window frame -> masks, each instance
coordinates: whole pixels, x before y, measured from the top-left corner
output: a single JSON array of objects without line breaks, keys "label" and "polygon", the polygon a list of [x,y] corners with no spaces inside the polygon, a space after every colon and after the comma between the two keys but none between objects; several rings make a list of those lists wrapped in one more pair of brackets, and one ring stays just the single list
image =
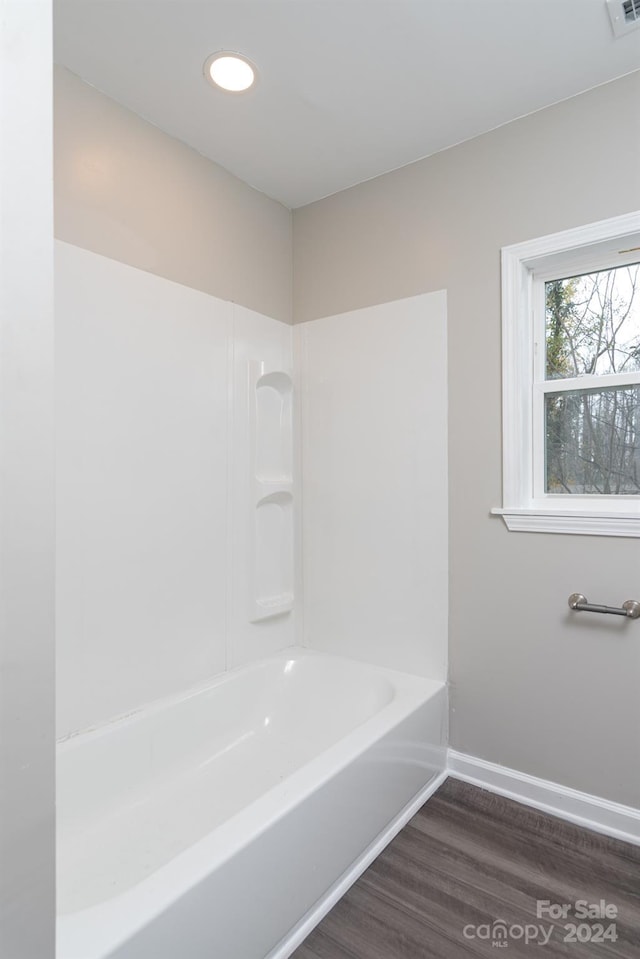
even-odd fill
[{"label": "window frame", "polygon": [[[503,506],[491,511],[501,516],[510,530],[640,537],[640,495],[570,495],[543,493],[544,439],[541,413],[536,411],[536,398],[542,406],[540,393],[557,391],[558,384],[567,384],[567,380],[545,381],[554,385],[542,391],[540,373],[545,348],[544,325],[544,281],[637,262],[640,257],[640,241],[640,211],[502,248],[503,468]],[[640,380],[640,373],[592,377],[600,386],[619,385]],[[587,389],[586,378],[581,378],[581,388]]]}]

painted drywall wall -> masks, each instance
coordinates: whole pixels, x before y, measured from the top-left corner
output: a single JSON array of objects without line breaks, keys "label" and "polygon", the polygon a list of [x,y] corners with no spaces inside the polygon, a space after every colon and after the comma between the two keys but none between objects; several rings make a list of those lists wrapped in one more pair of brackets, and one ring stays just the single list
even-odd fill
[{"label": "painted drywall wall", "polygon": [[417,674],[445,680],[447,655],[447,434],[446,293],[432,293],[306,323],[295,328],[301,393],[302,467],[302,565],[304,601],[304,643],[310,647]]},{"label": "painted drywall wall", "polygon": [[266,362],[276,367],[291,367],[291,326],[97,254],[56,241],[57,602],[57,731],[60,738],[199,683],[230,666],[260,657],[293,642],[293,615],[250,624],[248,585],[252,553],[246,530],[252,518],[248,503],[246,451],[251,442],[247,387],[249,369],[252,362]]},{"label": "painted drywall wall", "polygon": [[50,959],[54,954],[54,602],[53,285],[51,61],[51,4],[46,0],[26,2],[2,2],[0,38],[0,623],[0,955],[12,959]]},{"label": "painted drywall wall", "polygon": [[291,214],[286,208],[252,188],[207,159],[129,111],[61,67],[56,67],[54,84],[55,150],[55,233],[58,238],[204,292],[229,300],[283,321],[291,322]]},{"label": "painted drywall wall", "polygon": [[624,803],[640,807],[640,779],[635,759],[640,751],[640,701],[636,693],[640,661],[640,625],[611,618],[576,617],[567,610],[567,596],[577,589],[594,601],[616,605],[640,593],[640,544],[634,539],[511,533],[488,510],[501,503],[501,440],[500,247],[640,208],[640,73],[636,73],[508,125],[442,153],[294,212],[294,318],[306,321],[432,290],[447,289],[449,358],[450,672],[452,687],[451,742],[457,750]]}]

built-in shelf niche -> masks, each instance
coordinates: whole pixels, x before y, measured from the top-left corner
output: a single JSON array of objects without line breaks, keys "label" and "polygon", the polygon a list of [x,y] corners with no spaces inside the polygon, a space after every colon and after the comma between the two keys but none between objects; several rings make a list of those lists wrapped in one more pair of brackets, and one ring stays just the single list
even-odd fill
[{"label": "built-in shelf niche", "polygon": [[249,390],[250,400],[250,433],[251,507],[252,511],[251,534],[252,580],[250,588],[250,621],[256,622],[288,612],[293,608],[293,481],[292,474],[293,452],[293,386],[290,372],[266,368],[263,362],[252,362],[250,366]]},{"label": "built-in shelf niche", "polygon": [[259,375],[255,388],[255,479],[260,482],[277,482],[290,483],[292,474],[292,381],[290,376],[282,371],[275,371]]}]

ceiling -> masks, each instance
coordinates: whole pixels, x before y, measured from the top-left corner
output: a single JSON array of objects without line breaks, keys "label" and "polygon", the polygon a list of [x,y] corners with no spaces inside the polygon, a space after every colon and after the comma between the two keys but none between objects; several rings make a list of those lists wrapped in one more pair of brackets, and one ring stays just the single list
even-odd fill
[{"label": "ceiling", "polygon": [[[482,133],[531,112],[640,68],[640,30],[615,40],[604,0],[221,0],[55,0],[55,60],[130,109],[186,143],[253,186],[293,209]],[[211,87],[203,77],[203,63],[211,53],[223,49],[242,52],[259,66],[259,82],[248,94],[228,95]]]}]

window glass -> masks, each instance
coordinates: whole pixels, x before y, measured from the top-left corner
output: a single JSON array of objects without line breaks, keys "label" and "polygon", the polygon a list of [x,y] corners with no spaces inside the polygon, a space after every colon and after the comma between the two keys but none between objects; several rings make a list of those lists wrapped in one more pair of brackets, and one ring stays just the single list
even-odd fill
[{"label": "window glass", "polygon": [[545,393],[545,458],[546,492],[552,494],[587,494],[624,495],[640,493],[640,385],[623,388],[593,389]]},{"label": "window glass", "polygon": [[546,342],[546,379],[633,372],[640,369],[640,270],[637,264],[545,282]]}]

